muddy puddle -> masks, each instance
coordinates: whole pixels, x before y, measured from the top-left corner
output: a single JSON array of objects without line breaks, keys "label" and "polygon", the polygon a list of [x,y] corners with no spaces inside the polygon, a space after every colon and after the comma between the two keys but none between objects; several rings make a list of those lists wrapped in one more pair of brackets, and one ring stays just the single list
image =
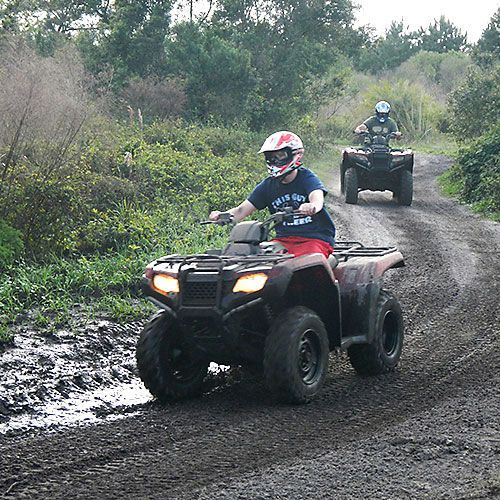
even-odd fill
[{"label": "muddy puddle", "polygon": [[90,393],[72,394],[62,400],[49,402],[40,406],[36,405],[26,412],[4,418],[4,422],[0,422],[0,434],[4,434],[40,428],[48,429],[78,425],[93,424],[100,421],[120,419],[140,411],[142,405],[152,400],[150,393],[145,389],[141,382],[138,380],[129,384],[119,384],[112,387],[95,390]]},{"label": "muddy puddle", "polygon": [[[17,327],[13,343],[5,347],[0,354],[0,435],[15,433],[42,428],[47,429],[64,426],[93,424],[99,421],[119,419],[141,411],[143,407],[153,401],[151,394],[144,387],[138,376],[135,358],[135,346],[140,332],[143,326],[142,322],[120,325],[107,320],[92,320],[72,329],[59,331],[48,334],[27,328]],[[228,368],[213,363],[210,367],[211,384],[219,384]]]}]

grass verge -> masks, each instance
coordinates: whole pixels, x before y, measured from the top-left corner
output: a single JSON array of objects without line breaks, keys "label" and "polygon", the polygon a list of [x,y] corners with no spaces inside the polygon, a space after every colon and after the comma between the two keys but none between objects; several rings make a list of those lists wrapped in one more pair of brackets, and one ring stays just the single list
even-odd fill
[{"label": "grass verge", "polygon": [[150,315],[153,309],[140,293],[140,281],[144,268],[149,262],[166,254],[178,253],[183,254],[200,252],[211,247],[220,247],[224,245],[227,237],[227,228],[208,226],[196,226],[179,237],[173,246],[162,245],[147,249],[127,248],[118,252],[101,255],[81,256],[72,259],[54,258],[45,263],[30,263],[22,262],[4,272],[0,286],[0,342],[8,342],[13,338],[12,328],[14,324],[26,322],[41,330],[50,330],[70,324],[75,312],[91,317],[103,316],[119,321],[127,321],[144,318]]}]

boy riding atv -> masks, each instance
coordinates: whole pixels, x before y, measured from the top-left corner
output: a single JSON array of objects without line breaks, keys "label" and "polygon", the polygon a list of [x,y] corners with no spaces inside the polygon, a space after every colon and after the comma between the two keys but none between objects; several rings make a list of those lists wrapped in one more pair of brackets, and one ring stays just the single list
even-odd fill
[{"label": "boy riding atv", "polygon": [[[335,235],[335,226],[324,206],[324,195],[327,191],[319,178],[311,171],[302,166],[303,144],[301,140],[296,134],[286,131],[281,131],[273,134],[266,139],[259,152],[264,153],[269,176],[256,186],[247,199],[238,206],[228,210],[236,223],[258,210],[267,207],[272,214],[290,207],[303,217],[296,217],[291,221],[285,221],[275,229],[277,234],[275,240],[282,244],[291,254],[298,256],[309,253],[321,253],[327,257],[332,253]],[[210,220],[217,221],[222,212],[214,210],[209,216]]]}]

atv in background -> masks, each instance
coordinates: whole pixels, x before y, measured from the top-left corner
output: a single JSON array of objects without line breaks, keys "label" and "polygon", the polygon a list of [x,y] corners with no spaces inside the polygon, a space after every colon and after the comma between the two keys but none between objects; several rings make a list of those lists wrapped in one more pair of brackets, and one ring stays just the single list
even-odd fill
[{"label": "atv in background", "polygon": [[[295,257],[277,242],[268,241],[270,231],[279,224],[298,215],[288,210],[274,214],[264,222],[254,221],[240,222],[232,228],[227,246],[221,250],[211,250],[204,254],[164,256],[148,265],[143,278],[143,290],[150,300],[158,306],[159,311],[144,328],[137,345],[136,356],[140,377],[152,394],[161,401],[190,397],[202,392],[210,362],[226,365],[241,365],[262,373],[268,388],[283,400],[294,403],[304,403],[314,397],[322,387],[327,375],[330,350],[346,350],[354,370],[363,375],[377,375],[394,369],[401,355],[403,339],[403,321],[401,308],[396,298],[382,288],[383,273],[388,269],[404,265],[402,254],[393,247],[366,247],[356,242],[336,243],[335,254],[327,259],[319,253]],[[215,224],[231,224],[232,216],[225,212]]]},{"label": "atv in background", "polygon": [[386,136],[380,135],[371,136],[368,132],[359,134],[364,136],[364,147],[349,147],[343,151],[340,175],[341,191],[345,196],[346,203],[353,204],[358,203],[358,193],[363,190],[381,191],[390,190],[399,205],[411,206],[413,195],[413,170],[414,156],[411,149],[392,149],[389,145],[389,140],[396,136],[391,133]]}]

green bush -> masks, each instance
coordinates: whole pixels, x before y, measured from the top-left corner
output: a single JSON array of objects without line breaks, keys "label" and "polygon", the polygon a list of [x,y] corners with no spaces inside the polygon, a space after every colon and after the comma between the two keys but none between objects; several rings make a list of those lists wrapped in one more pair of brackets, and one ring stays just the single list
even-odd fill
[{"label": "green bush", "polygon": [[24,248],[21,232],[15,229],[5,222],[4,220],[0,219],[0,270],[9,267],[17,259],[22,255]]},{"label": "green bush", "polygon": [[449,110],[451,117],[450,128],[457,138],[463,141],[482,135],[489,127],[494,126],[498,123],[498,110],[500,106],[500,64],[490,69],[485,70],[475,69],[470,71],[464,81],[449,95]]},{"label": "green bush", "polygon": [[462,194],[463,199],[469,203],[476,203],[481,210],[489,212],[500,212],[500,123],[489,132],[467,146],[460,150],[457,160],[460,166],[464,176],[464,182]]},{"label": "green bush", "polygon": [[47,261],[51,255],[65,255],[122,249],[129,246],[145,245],[155,226],[161,232],[165,216],[170,221],[170,214],[196,214],[197,219],[204,218],[211,209],[228,208],[241,202],[253,186],[265,173],[265,165],[257,153],[259,144],[255,135],[240,129],[227,129],[219,127],[187,125],[180,122],[157,122],[142,129],[111,124],[101,132],[86,138],[82,146],[74,150],[70,160],[54,175],[48,176],[26,157],[16,165],[8,195],[0,200],[0,210],[9,214],[10,223],[21,231],[28,256]]},{"label": "green bush", "polygon": [[441,185],[448,194],[458,197],[462,201],[471,204],[474,209],[489,216],[495,220],[500,220],[500,123],[486,134],[459,150],[456,164],[440,178]]}]

